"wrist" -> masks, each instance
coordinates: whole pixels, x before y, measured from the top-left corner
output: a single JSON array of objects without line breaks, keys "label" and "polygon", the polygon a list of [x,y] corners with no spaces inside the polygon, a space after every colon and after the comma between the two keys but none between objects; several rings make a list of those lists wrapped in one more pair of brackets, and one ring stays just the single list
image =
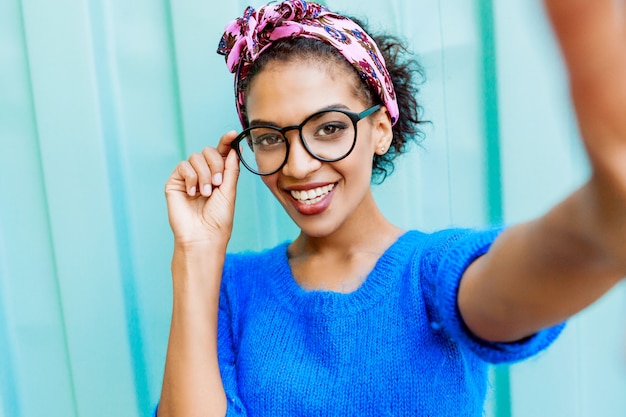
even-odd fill
[{"label": "wrist", "polygon": [[183,239],[174,237],[174,250],[176,254],[178,252],[192,256],[194,255],[226,253],[226,250],[229,240],[228,238],[200,239]]},{"label": "wrist", "polygon": [[185,299],[189,297],[215,301],[218,296],[224,262],[226,255],[226,244],[211,241],[191,242],[175,242],[171,266],[175,299],[181,296]]}]

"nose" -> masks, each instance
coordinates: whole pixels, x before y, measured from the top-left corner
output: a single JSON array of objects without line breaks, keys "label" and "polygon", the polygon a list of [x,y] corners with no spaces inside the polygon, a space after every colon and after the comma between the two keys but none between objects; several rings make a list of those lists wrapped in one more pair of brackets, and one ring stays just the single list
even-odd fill
[{"label": "nose", "polygon": [[282,173],[286,176],[298,179],[304,179],[311,173],[317,171],[321,166],[322,162],[311,156],[304,146],[298,132],[293,130],[288,137],[289,143],[289,152],[287,160],[282,169]]}]

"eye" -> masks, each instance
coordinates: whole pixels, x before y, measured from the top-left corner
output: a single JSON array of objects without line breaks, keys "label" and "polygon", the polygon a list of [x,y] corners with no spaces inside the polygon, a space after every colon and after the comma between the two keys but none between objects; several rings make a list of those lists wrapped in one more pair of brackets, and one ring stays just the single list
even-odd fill
[{"label": "eye", "polygon": [[340,135],[348,127],[345,123],[339,122],[330,122],[319,126],[315,134],[316,137],[334,137]]},{"label": "eye", "polygon": [[253,133],[252,136],[252,142],[253,146],[257,147],[268,147],[280,145],[284,143],[284,139],[282,135],[278,133],[272,132],[268,132],[259,134]]}]

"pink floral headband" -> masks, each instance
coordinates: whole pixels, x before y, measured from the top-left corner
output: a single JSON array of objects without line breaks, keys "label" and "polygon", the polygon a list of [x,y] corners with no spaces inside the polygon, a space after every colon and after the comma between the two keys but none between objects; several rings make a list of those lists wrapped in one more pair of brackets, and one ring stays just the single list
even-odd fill
[{"label": "pink floral headband", "polygon": [[257,11],[250,6],[245,9],[243,16],[228,24],[218,47],[218,53],[226,56],[226,63],[229,70],[235,74],[235,86],[237,109],[242,126],[246,126],[245,98],[241,83],[248,75],[249,68],[262,52],[278,39],[293,37],[306,37],[319,39],[335,47],[357,71],[361,77],[377,94],[388,110],[393,124],[398,120],[399,112],[392,81],[386,68],[383,56],[372,38],[359,26],[348,18],[332,12],[320,4],[298,0],[288,0],[280,3],[263,6]]}]

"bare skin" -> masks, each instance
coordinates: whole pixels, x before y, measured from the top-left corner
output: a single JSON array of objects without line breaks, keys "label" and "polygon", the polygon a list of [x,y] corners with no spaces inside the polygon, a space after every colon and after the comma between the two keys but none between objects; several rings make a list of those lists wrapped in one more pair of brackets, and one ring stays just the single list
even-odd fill
[{"label": "bare skin", "polygon": [[[612,0],[545,0],[569,70],[572,96],[592,169],[588,182],[541,218],[506,229],[485,256],[472,263],[462,278],[458,301],[463,319],[474,334],[490,341],[515,341],[562,321],[594,302],[626,275],[626,49],[626,16],[615,12]],[[239,164],[229,145],[237,134],[230,132],[221,137],[217,148],[207,148],[178,165],[165,186],[175,245],[172,266],[174,305],[159,417],[224,416],[227,406],[217,360],[217,302],[226,246],[231,234]],[[358,287],[383,251],[403,232],[383,217],[376,206],[358,165],[390,141],[388,120],[383,110],[370,120],[359,122],[359,149],[342,163],[325,164],[308,157],[294,136],[289,162],[282,171],[263,180],[303,231],[289,248],[290,262],[296,280],[304,287],[349,292]],[[321,88],[316,84],[304,95],[292,94],[289,103],[261,88],[271,82],[271,74],[263,72],[256,77],[266,77],[265,82],[252,85],[248,100],[250,117],[274,120],[279,126],[298,123],[328,100],[325,95],[309,97]],[[336,182],[337,207],[317,217],[302,215],[289,197],[289,187],[313,182]],[[336,79],[327,80],[340,95],[329,99],[346,103],[357,112],[366,105],[352,100]],[[290,69],[286,66],[276,74],[288,93]],[[329,274],[325,281],[320,278],[320,269]],[[305,96],[307,100],[292,99]]]},{"label": "bare skin", "polygon": [[[368,225],[355,231],[348,227],[345,228],[345,242],[338,243],[339,238],[336,234],[332,239],[311,239],[302,233],[289,248],[289,261],[293,276],[301,287],[310,290],[323,290],[347,293],[352,292],[359,288],[385,250],[391,246],[404,231],[393,225],[385,219],[376,206],[372,194],[367,195],[367,211],[370,215],[367,222],[358,221],[354,223]],[[331,240],[331,244],[327,244],[326,240]]]}]

